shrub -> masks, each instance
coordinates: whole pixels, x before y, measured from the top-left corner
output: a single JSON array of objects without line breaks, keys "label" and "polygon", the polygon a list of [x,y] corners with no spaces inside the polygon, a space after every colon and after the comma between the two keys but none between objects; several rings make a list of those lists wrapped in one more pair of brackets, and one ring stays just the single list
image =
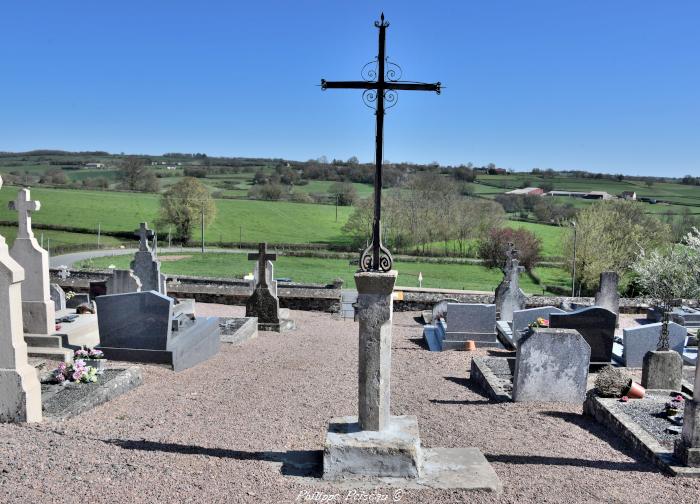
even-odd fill
[{"label": "shrub", "polygon": [[519,252],[518,257],[520,264],[525,267],[528,271],[534,269],[540,259],[541,245],[540,239],[533,233],[525,229],[515,229],[507,228],[500,228],[492,229],[487,238],[480,242],[478,252],[480,258],[484,261],[484,265],[489,268],[501,268],[505,263],[507,257],[506,253],[508,249],[509,243],[513,243],[515,247]]}]

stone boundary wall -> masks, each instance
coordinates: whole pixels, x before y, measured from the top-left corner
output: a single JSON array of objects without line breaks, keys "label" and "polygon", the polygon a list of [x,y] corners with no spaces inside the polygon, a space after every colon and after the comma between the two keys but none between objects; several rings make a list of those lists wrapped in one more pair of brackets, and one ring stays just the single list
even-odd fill
[{"label": "stone boundary wall", "polygon": [[[168,292],[177,297],[190,298],[203,302],[237,305],[243,305],[252,292],[252,284],[247,280],[231,278],[215,278],[184,276],[168,276]],[[278,288],[281,307],[299,310],[335,313],[340,312],[342,282],[327,285],[317,284],[285,283],[280,281]],[[436,303],[447,298],[454,299],[466,303],[494,303],[494,293],[479,291],[465,291],[395,286],[394,311],[418,311],[431,310]],[[51,283],[58,283],[62,288],[80,292],[88,292],[90,281],[104,280],[110,274],[108,270],[71,270],[71,276],[64,280],[58,278],[58,268],[50,268]],[[595,299],[591,297],[572,298],[561,296],[537,296],[527,296],[526,308],[546,306],[560,306],[564,303],[585,306],[593,305]],[[620,298],[620,313],[645,313],[647,308],[653,304],[651,300],[646,298]],[[696,307],[700,306],[699,300],[686,300],[684,304]]]}]

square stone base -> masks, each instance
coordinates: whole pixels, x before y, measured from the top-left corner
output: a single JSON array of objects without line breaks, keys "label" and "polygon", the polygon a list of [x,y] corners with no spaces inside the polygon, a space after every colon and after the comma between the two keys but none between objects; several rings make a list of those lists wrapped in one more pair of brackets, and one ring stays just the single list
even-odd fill
[{"label": "square stone base", "polygon": [[330,421],[324,447],[323,478],[327,480],[334,480],[363,477],[375,477],[418,478],[422,466],[420,442],[417,420],[416,416],[391,416],[388,428],[382,431],[361,431],[356,417],[345,417],[335,418]]},{"label": "square stone base", "polygon": [[679,460],[682,464],[688,467],[700,468],[700,448],[691,448],[684,445],[681,440],[676,440],[675,445],[675,455]]}]

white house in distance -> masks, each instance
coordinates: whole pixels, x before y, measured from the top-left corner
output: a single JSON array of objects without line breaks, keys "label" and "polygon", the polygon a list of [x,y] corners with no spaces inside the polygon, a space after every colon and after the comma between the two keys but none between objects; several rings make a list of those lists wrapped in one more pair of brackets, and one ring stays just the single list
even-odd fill
[{"label": "white house in distance", "polygon": [[85,164],[85,167],[89,169],[91,168],[94,169],[100,169],[105,167],[104,163],[91,162]]},{"label": "white house in distance", "polygon": [[632,191],[623,191],[620,196],[622,199],[636,201],[637,197],[636,192]]}]

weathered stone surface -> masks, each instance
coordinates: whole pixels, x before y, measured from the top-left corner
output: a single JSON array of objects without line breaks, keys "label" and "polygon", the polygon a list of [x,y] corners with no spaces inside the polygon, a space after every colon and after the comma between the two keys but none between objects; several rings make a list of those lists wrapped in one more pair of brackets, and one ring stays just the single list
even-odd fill
[{"label": "weathered stone surface", "polygon": [[[276,297],[278,296],[277,287],[277,281],[274,280],[274,265],[272,261],[267,260],[266,263],[265,273],[266,277],[266,283],[270,289],[271,293]],[[259,272],[260,266],[259,262],[256,262],[254,268],[253,276],[254,274],[253,287],[254,287],[260,284],[259,277]]]},{"label": "weathered stone surface", "polygon": [[519,274],[525,269],[520,266],[517,257],[517,252],[510,243],[505,265],[503,269],[504,277],[495,292],[495,301],[496,309],[499,315],[499,320],[508,321],[513,321],[513,312],[517,310],[521,310],[525,305],[527,297],[523,291],[519,288]]},{"label": "weathered stone surface", "polygon": [[693,401],[686,401],[684,413],[684,422],[680,440],[676,443],[676,453],[681,459],[685,465],[692,467],[700,467],[700,366],[696,366],[695,371]]},{"label": "weathered stone surface", "polygon": [[[10,255],[4,237],[0,236],[0,422],[38,422],[42,420],[41,396],[40,383],[35,369],[28,363],[27,346],[24,340],[22,314],[22,288],[21,284],[24,279],[24,270]],[[0,188],[2,183],[0,178]]]},{"label": "weathered stone surface", "polygon": [[62,311],[66,309],[66,298],[65,293],[61,287],[58,284],[52,283],[50,285],[50,297],[54,304],[54,310],[56,313]]},{"label": "weathered stone surface", "polygon": [[558,308],[551,306],[546,306],[544,307],[540,307],[521,310],[518,310],[513,313],[512,326],[513,339],[516,344],[522,336],[522,332],[528,329],[529,325],[534,322],[539,318],[550,319],[551,314],[556,313],[562,314],[567,312]]},{"label": "weathered stone surface", "polygon": [[254,317],[246,317],[242,318],[219,318],[219,324],[221,331],[221,341],[228,343],[239,344],[258,336],[258,320]]},{"label": "weathered stone surface", "polygon": [[585,397],[591,348],[583,337],[577,330],[563,329],[535,328],[531,334],[522,338],[517,348],[513,386],[513,401],[555,401],[581,403]]},{"label": "weathered stone surface", "polygon": [[96,299],[100,337],[99,349],[103,350],[108,359],[138,362],[147,362],[169,364],[176,371],[183,370],[209,358],[218,352],[220,345],[220,332],[217,317],[191,319],[185,314],[180,314],[173,325],[173,299],[153,291],[100,296]]},{"label": "weathered stone surface", "polygon": [[437,303],[433,306],[431,312],[432,314],[431,323],[435,323],[439,320],[445,320],[447,312],[447,307],[449,303],[459,303],[459,301],[455,299],[447,299],[443,299]]},{"label": "weathered stone surface", "polygon": [[591,350],[590,360],[591,364],[606,364],[611,363],[614,334],[617,318],[616,314],[604,308],[593,306],[595,307],[582,308],[573,312],[561,314],[552,313],[550,317],[550,328],[559,328],[575,329],[583,336],[590,346]]},{"label": "weathered stone surface", "polygon": [[142,291],[155,291],[164,295],[167,293],[166,284],[166,277],[160,273],[161,264],[156,258],[154,253],[151,249],[149,240],[153,239],[154,235],[152,230],[148,229],[147,223],[140,223],[140,227],[135,234],[139,239],[139,250],[135,253],[133,261],[130,264],[130,268],[139,279],[141,283],[141,287]]},{"label": "weathered stone surface", "polygon": [[647,352],[643,359],[642,378],[642,386],[650,389],[681,390],[683,360],[681,355],[674,351],[670,350],[668,351],[653,351]]},{"label": "weathered stone surface", "polygon": [[358,392],[359,412],[359,422],[361,429],[375,431],[384,430],[388,425],[390,413],[391,334],[392,320],[392,293],[398,273],[393,270],[387,273],[367,272],[357,272],[354,277],[358,292],[359,346],[359,388]]},{"label": "weathered stone surface", "polygon": [[134,292],[141,292],[142,288],[140,279],[136,276],[132,270],[117,270],[119,269],[113,271],[112,276],[106,280],[106,294],[118,294]]},{"label": "weathered stone surface", "polygon": [[[644,357],[647,352],[656,350],[662,328],[662,323],[655,323],[636,327],[623,329],[623,361],[626,367],[642,367]],[[687,329],[675,323],[669,322],[669,348],[677,352],[682,356],[687,333]]]},{"label": "weathered stone surface", "polygon": [[53,334],[55,326],[55,308],[50,296],[49,283],[48,252],[40,247],[32,232],[31,223],[31,213],[40,209],[40,201],[31,201],[29,189],[23,189],[18,190],[16,199],[10,203],[10,208],[17,211],[19,215],[18,221],[19,227],[17,236],[9,254],[24,270],[24,280],[21,285],[23,321],[24,332],[35,334]]},{"label": "weathered stone surface", "polygon": [[66,297],[66,307],[69,308],[74,309],[81,305],[90,303],[90,298],[89,294],[85,293],[69,293]]},{"label": "weathered stone surface", "polygon": [[619,313],[619,293],[618,289],[619,281],[619,275],[615,272],[607,271],[600,274],[599,288],[595,296],[595,305],[609,310],[618,315]]},{"label": "weathered stone surface", "polygon": [[332,419],[329,424],[324,447],[324,468],[323,479],[334,480],[363,477],[381,477],[418,478],[422,467],[420,440],[416,416],[392,416],[383,430],[362,430],[357,417],[345,417]]}]

